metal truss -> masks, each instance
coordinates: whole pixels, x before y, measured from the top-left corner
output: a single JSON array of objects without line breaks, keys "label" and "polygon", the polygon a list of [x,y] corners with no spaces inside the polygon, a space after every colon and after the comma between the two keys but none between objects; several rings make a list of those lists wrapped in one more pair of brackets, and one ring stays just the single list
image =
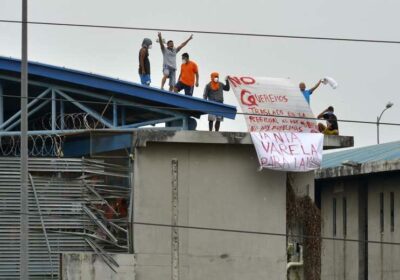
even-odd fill
[{"label": "metal truss", "polygon": [[[35,94],[35,98],[28,100],[28,119],[30,126],[28,135],[58,134],[57,135],[74,132],[80,132],[88,129],[122,131],[129,131],[141,127],[173,122],[179,126],[173,128],[187,130],[188,126],[189,115],[171,110],[151,107],[112,95],[103,94],[40,82],[30,81],[28,85],[42,89],[41,93]],[[6,118],[4,114],[4,95],[10,95],[4,91],[0,80],[0,136],[6,136],[19,135],[18,128],[21,122],[21,110],[17,111],[13,115]],[[132,121],[127,112],[134,112],[143,112],[154,117],[148,120]],[[1,80],[19,83],[20,79],[7,76],[0,75]],[[43,107],[50,105],[51,110],[43,114]],[[106,110],[109,116],[111,110],[111,120],[105,116]],[[68,113],[65,111],[67,106],[70,108]],[[103,112],[99,112],[99,107],[102,107]],[[90,102],[82,101],[88,99],[94,102]],[[71,106],[74,110],[71,114]],[[97,105],[97,109],[93,108]]]}]

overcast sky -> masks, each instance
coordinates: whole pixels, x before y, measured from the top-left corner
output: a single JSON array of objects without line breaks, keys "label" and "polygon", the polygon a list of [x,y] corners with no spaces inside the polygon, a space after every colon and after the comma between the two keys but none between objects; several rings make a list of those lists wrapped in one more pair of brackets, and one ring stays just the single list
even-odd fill
[{"label": "overcast sky", "polygon": [[[280,1],[257,0],[239,1],[211,0],[192,1],[188,0],[167,1],[91,0],[29,0],[29,21],[41,21],[174,29],[199,30],[335,37],[387,40],[400,40],[398,12],[400,8],[400,2],[393,0],[352,0],[328,1],[324,0]],[[381,121],[386,122],[399,122],[400,96],[396,82],[400,73],[400,45],[266,38],[194,34],[194,39],[185,49],[198,64],[200,71],[200,87],[195,90],[195,96],[201,97],[204,86],[209,80],[209,74],[217,70],[222,77],[228,74],[245,74],[254,76],[289,77],[296,83],[303,80],[309,87],[325,75],[333,77],[341,84],[337,90],[322,86],[311,99],[312,110],[317,114],[328,106],[333,104],[339,119],[375,121],[389,100],[395,103],[394,107],[387,111]],[[137,82],[138,53],[143,37],[149,37],[155,43],[150,54],[153,86],[160,86],[162,59],[161,53],[155,41],[158,32],[150,32],[47,26],[29,26],[29,59],[35,61],[97,73]],[[20,25],[0,23],[0,55],[20,58]],[[376,144],[376,125],[340,123],[341,135],[354,135],[356,146]],[[20,20],[21,4],[18,0],[1,0],[0,19]],[[400,140],[400,127],[381,126],[381,142]],[[234,120],[226,120],[222,125],[222,130],[245,131],[246,127],[241,115]],[[186,33],[165,33],[164,37],[179,43],[191,35]],[[233,93],[225,93],[225,102],[237,106]],[[199,122],[199,129],[207,129],[207,121],[204,116]]]}]

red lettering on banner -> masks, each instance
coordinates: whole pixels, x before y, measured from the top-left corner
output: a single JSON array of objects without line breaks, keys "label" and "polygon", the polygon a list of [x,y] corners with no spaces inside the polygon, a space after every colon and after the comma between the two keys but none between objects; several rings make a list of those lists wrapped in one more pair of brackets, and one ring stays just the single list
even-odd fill
[{"label": "red lettering on banner", "polygon": [[248,116],[248,118],[249,122],[254,123],[268,123],[268,124],[272,123],[276,124],[278,123],[278,119],[276,118],[266,117],[252,116]]},{"label": "red lettering on banner", "polygon": [[291,137],[291,142],[298,141],[300,144],[301,142],[301,141],[295,133],[290,133]]},{"label": "red lettering on banner", "polygon": [[236,86],[241,85],[240,79],[238,77],[234,77],[230,76],[229,79],[229,80],[234,87],[238,87]]},{"label": "red lettering on banner", "polygon": [[288,168],[290,167],[290,163],[283,157],[282,158],[275,156],[271,156],[269,157],[262,157],[260,160],[260,161],[263,166],[267,166],[281,169]]},{"label": "red lettering on banner", "polygon": [[298,150],[297,149],[297,145],[288,145],[288,149],[289,149],[291,155],[298,155],[299,153],[294,151]]},{"label": "red lettering on banner", "polygon": [[318,156],[318,149],[313,145],[315,144],[311,144],[311,154],[314,156]]},{"label": "red lettering on banner", "polygon": [[256,83],[255,79],[251,77],[241,77],[240,79],[245,85],[249,85],[254,84]]},{"label": "red lettering on banner", "polygon": [[249,106],[257,106],[257,103],[255,98],[250,91],[244,90],[241,91],[241,96],[240,96],[242,104]]},{"label": "red lettering on banner", "polygon": [[301,149],[304,155],[311,155],[310,151],[308,154],[304,147],[305,146],[301,145]]},{"label": "red lettering on banner", "polygon": [[255,84],[256,82],[256,80],[254,78],[250,77],[229,77],[229,79],[233,86],[236,87],[243,84],[248,85]]},{"label": "red lettering on banner", "polygon": [[287,96],[282,95],[264,94],[256,94],[255,96],[258,102],[261,103],[277,103],[275,102],[287,103],[288,101],[288,100]]}]

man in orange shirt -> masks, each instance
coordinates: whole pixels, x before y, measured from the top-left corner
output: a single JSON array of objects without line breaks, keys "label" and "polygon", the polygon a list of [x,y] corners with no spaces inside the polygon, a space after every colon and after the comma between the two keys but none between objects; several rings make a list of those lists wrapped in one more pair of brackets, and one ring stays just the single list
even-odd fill
[{"label": "man in orange shirt", "polygon": [[185,93],[185,95],[192,96],[193,94],[194,86],[198,87],[199,85],[199,77],[197,64],[190,60],[189,59],[189,55],[188,53],[184,53],[183,55],[182,53],[182,60],[181,71],[178,82],[175,86],[174,90],[175,92],[179,92],[183,89]]}]

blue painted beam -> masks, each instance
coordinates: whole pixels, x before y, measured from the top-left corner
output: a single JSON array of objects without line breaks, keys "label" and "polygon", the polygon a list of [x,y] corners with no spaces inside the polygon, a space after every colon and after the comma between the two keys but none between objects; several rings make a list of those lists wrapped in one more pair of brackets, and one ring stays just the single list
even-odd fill
[{"label": "blue painted beam", "polygon": [[[138,129],[131,128],[127,129],[118,128],[114,129],[103,129],[89,130],[85,129],[67,130],[58,130],[54,131],[46,130],[33,130],[28,131],[28,135],[56,135],[61,136],[72,135],[83,134],[91,132],[96,132],[101,133],[99,132],[110,133],[110,132],[117,133],[126,133],[131,132],[136,130]],[[0,137],[5,136],[18,136],[22,133],[19,131],[0,131]],[[153,131],[156,129],[162,131],[175,131],[180,130],[180,128],[174,127],[164,127],[156,128],[158,127],[154,127],[150,129]],[[146,130],[146,128],[138,128],[141,130]]]},{"label": "blue painted beam", "polygon": [[132,142],[132,133],[125,133],[127,134],[95,135],[87,135],[83,137],[69,138],[69,141],[64,143],[63,150],[64,156],[69,157],[79,157],[89,155],[93,155],[101,153],[115,151],[117,150],[130,149]]},{"label": "blue painted beam", "polygon": [[165,123],[181,119],[181,117],[172,117],[168,118],[160,119],[148,121],[137,123],[126,125],[120,128],[128,129],[131,128],[137,128],[149,125],[153,125],[161,123]]}]

